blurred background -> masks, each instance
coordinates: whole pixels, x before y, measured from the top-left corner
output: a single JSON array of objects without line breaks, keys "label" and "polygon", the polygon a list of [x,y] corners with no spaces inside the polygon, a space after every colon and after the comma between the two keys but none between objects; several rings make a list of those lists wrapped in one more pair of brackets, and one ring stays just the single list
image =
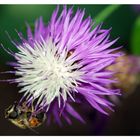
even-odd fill
[{"label": "blurred background", "polygon": [[[39,135],[140,135],[140,99],[140,86],[138,85],[130,96],[121,100],[121,104],[116,107],[114,113],[109,116],[105,116],[93,110],[89,109],[89,112],[81,111],[81,115],[84,115],[87,122],[86,124],[82,124],[73,118],[73,125],[69,126],[65,122],[63,127],[61,128],[55,124],[51,124],[49,127],[44,124],[40,127],[35,130],[39,132]],[[20,41],[16,31],[16,30],[23,33],[26,38],[26,28],[25,23],[28,22],[32,27],[36,19],[42,16],[45,23],[47,24],[50,18],[53,11],[56,7],[56,5],[0,5],[0,41],[6,48],[10,48],[11,50],[16,51],[16,48],[12,44],[6,32],[11,36],[12,40]],[[130,55],[134,55],[139,57],[140,53],[140,5],[122,5],[106,19],[103,22],[103,28],[107,29],[112,27],[111,38],[114,39],[120,36],[120,38],[115,45],[118,46],[123,45],[126,52]],[[18,93],[18,89],[15,84],[0,83],[0,135],[36,135],[35,133],[29,130],[24,130],[20,129],[12,124],[4,118],[4,111],[8,106],[12,104],[22,96]],[[86,10],[86,16],[91,16],[93,20],[102,10],[109,5],[74,5],[75,12],[78,7]],[[0,47],[0,72],[6,71],[11,69],[6,63],[13,60],[12,56],[8,54]],[[1,79],[14,78],[14,75],[1,74],[0,77]],[[80,111],[79,107],[76,108]]]}]

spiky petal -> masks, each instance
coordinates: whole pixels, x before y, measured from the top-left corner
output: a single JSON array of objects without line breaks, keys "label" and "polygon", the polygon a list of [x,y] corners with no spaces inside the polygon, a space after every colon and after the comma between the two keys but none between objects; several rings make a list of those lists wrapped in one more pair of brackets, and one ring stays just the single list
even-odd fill
[{"label": "spiky petal", "polygon": [[[113,53],[113,52],[120,48],[113,49],[109,48],[118,40],[116,39],[110,42],[109,36],[110,30],[101,29],[101,25],[96,26],[92,31],[93,24],[91,17],[85,18],[84,20],[85,11],[78,9],[74,15],[72,8],[68,9],[65,5],[60,15],[58,16],[59,7],[53,12],[52,17],[48,25],[44,25],[42,18],[36,21],[35,25],[34,34],[32,33],[29,25],[27,25],[27,31],[28,39],[24,39],[21,33],[19,33],[22,43],[16,46],[19,51],[15,53],[15,57],[17,61],[15,67],[15,72],[18,77],[15,80],[21,88],[21,92],[23,92],[25,97],[27,101],[31,101],[33,99],[37,99],[37,106],[45,108],[50,107],[53,102],[57,98],[59,105],[60,110],[62,102],[69,112],[74,112],[72,108],[68,105],[68,99],[75,101],[78,97],[79,101],[82,97],[85,103],[89,103],[92,107],[105,114],[107,114],[104,110],[104,108],[108,108],[112,110],[112,104],[104,98],[104,95],[118,95],[120,91],[117,89],[111,89],[107,88],[109,84],[116,82],[116,81],[111,79],[114,72],[106,70],[106,66],[107,67],[114,63],[117,57],[123,55],[119,52]],[[57,114],[56,112],[53,114]],[[75,113],[75,117],[77,116]]]}]

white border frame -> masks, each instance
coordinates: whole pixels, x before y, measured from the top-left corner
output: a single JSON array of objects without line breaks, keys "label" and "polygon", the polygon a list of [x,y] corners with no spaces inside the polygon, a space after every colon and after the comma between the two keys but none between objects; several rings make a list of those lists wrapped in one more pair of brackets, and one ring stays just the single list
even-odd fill
[{"label": "white border frame", "polygon": [[124,1],[120,0],[0,0],[0,4],[140,4],[140,0],[122,0]]}]

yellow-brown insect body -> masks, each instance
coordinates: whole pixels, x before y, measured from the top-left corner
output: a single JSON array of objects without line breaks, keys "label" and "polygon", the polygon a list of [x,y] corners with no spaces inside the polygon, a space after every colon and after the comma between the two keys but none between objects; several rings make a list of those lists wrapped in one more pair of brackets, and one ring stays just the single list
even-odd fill
[{"label": "yellow-brown insect body", "polygon": [[44,112],[43,111],[35,112],[34,111],[33,106],[29,107],[27,106],[25,102],[21,105],[15,105],[15,103],[12,107],[11,105],[7,110],[6,108],[5,114],[5,118],[6,118],[12,123],[20,128],[24,129],[29,128],[34,128],[40,126],[45,120],[46,116]]}]

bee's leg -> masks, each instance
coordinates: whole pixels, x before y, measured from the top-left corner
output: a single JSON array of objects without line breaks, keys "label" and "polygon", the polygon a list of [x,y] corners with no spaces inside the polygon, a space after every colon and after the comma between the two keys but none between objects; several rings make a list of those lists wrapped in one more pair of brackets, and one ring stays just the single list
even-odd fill
[{"label": "bee's leg", "polygon": [[31,130],[33,132],[37,134],[38,134],[40,133],[28,126],[27,127],[27,128]]},{"label": "bee's leg", "polygon": [[35,130],[29,127],[28,127],[30,130],[37,134],[38,134],[40,133]]}]

